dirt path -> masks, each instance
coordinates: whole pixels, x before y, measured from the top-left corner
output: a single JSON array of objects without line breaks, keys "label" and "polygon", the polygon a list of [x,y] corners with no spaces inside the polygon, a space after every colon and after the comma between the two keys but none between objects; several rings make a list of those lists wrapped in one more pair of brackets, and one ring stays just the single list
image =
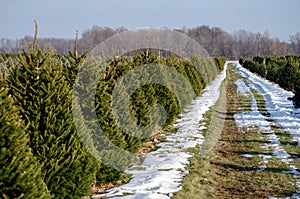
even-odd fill
[{"label": "dirt path", "polygon": [[222,113],[225,118],[225,124],[221,135],[214,149],[204,158],[198,155],[191,158],[190,174],[184,180],[183,185],[183,189],[177,193],[175,198],[189,197],[190,198],[264,198],[277,197],[284,198],[288,197],[293,198],[299,198],[299,165],[299,151],[298,140],[275,121],[272,118],[265,105],[265,98],[258,92],[248,86],[249,82],[237,71],[235,67],[229,67],[227,74],[226,94],[227,98],[226,103],[227,110]]}]

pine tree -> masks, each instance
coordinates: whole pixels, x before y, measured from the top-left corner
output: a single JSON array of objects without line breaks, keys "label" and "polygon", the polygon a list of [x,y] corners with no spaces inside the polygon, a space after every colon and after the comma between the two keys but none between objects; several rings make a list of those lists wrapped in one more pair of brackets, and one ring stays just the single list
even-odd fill
[{"label": "pine tree", "polygon": [[72,91],[64,75],[62,66],[58,65],[51,61],[51,53],[40,49],[37,44],[37,25],[33,44],[29,49],[29,53],[24,50],[20,57],[20,66],[13,69],[8,79],[11,91],[10,92],[19,107],[21,107],[21,113],[28,128],[27,132],[30,138],[29,144],[38,160],[41,164],[44,175],[44,180],[51,194],[56,198],[80,198],[85,195],[89,194],[90,189],[95,180],[95,161],[84,149],[77,134],[73,121],[71,108],[72,102]]},{"label": "pine tree", "polygon": [[0,187],[0,198],[50,198],[50,194],[45,183],[44,183],[41,171],[41,166],[31,152],[31,150],[28,144],[29,139],[25,132],[25,125],[19,114],[19,110],[14,104],[12,97],[8,95],[8,90],[0,81],[0,138],[1,136],[0,143],[1,150],[0,157],[0,176],[1,180]]}]

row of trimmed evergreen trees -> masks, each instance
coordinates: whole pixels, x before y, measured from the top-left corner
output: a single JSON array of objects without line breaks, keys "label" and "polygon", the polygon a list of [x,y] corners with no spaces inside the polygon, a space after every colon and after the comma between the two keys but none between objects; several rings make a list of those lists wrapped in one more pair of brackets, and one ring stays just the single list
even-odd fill
[{"label": "row of trimmed evergreen trees", "polygon": [[276,83],[283,88],[291,91],[295,93],[293,100],[296,106],[300,108],[300,56],[289,55],[289,56],[278,57],[272,56],[257,56],[252,59],[253,60],[241,58],[239,62],[242,66],[248,69],[252,72],[257,74],[264,78]]},{"label": "row of trimmed evergreen trees", "polygon": [[[11,69],[7,79],[2,80],[1,87],[1,176],[0,198],[79,198],[90,193],[91,186],[95,182],[95,178],[99,163],[88,153],[84,149],[77,135],[73,120],[71,109],[72,101],[72,90],[64,71],[62,64],[53,60],[50,53],[37,47],[36,38],[38,37],[36,32],[34,41],[28,52],[24,50],[19,57],[19,63]],[[75,62],[72,67],[78,67]]]},{"label": "row of trimmed evergreen trees", "polygon": [[[33,43],[27,51],[23,51],[18,57],[10,56],[17,60],[5,75],[0,77],[0,130],[1,134],[0,175],[1,179],[0,188],[0,198],[80,198],[85,195],[89,195],[92,185],[119,180],[122,176],[121,171],[110,168],[101,163],[88,153],[78,135],[73,121],[72,108],[72,98],[73,86],[80,66],[86,58],[86,53],[80,56],[77,53],[76,44],[73,52],[66,56],[56,56],[38,47],[37,42],[37,25]],[[146,140],[124,132],[116,122],[113,115],[111,100],[115,84],[125,73],[138,66],[150,63],[158,63],[171,66],[189,80],[197,96],[203,89],[223,68],[225,58],[215,58],[216,67],[204,59],[194,58],[206,72],[201,75],[189,61],[173,57],[160,58],[150,53],[137,55],[132,57],[124,56],[112,61],[98,84],[95,99],[98,121],[107,137],[117,146],[128,151],[135,152],[139,149],[141,143]],[[153,104],[159,103],[166,110],[167,116],[165,126],[171,124],[182,108],[173,92],[161,85],[155,84],[148,84],[137,89],[130,98],[130,112],[139,127],[149,124],[149,110]],[[188,100],[192,100],[192,95]]]}]

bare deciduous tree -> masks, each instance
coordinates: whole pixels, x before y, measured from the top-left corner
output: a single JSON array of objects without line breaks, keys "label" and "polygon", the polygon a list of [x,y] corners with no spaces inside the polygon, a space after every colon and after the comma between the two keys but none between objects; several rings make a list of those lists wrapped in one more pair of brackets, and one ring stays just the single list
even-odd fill
[{"label": "bare deciduous tree", "polygon": [[[300,33],[290,36],[289,42],[280,41],[278,38],[272,38],[270,33],[266,31],[263,33],[255,33],[242,29],[230,34],[218,27],[210,27],[206,25],[202,25],[194,28],[188,28],[184,27],[181,29],[174,29],[177,31],[186,34],[201,44],[211,56],[223,56],[229,59],[238,59],[242,57],[252,58],[253,56],[266,55],[277,55],[300,54]],[[115,29],[107,27],[94,26],[90,29],[84,31],[80,39],[79,38],[78,49],[79,53],[92,50],[96,46],[108,38],[115,34],[127,31],[127,29],[123,27],[117,28]],[[4,38],[0,40],[0,53],[17,53],[28,46],[34,39],[30,36],[25,36],[24,38],[15,40],[6,39]],[[74,39],[52,38],[39,38],[39,44],[42,45],[46,43],[48,47],[54,49],[54,52],[58,54],[68,54],[68,51],[73,48],[74,43]]]},{"label": "bare deciduous tree", "polygon": [[294,35],[290,36],[290,40],[289,40],[291,44],[293,50],[295,54],[300,55],[300,32],[299,32]]}]

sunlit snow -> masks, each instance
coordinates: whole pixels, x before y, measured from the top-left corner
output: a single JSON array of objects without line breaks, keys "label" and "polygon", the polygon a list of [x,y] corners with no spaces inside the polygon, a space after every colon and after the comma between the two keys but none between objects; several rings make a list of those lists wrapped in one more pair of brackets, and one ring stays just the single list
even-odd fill
[{"label": "sunlit snow", "polygon": [[[247,70],[243,68],[236,62],[234,63],[242,76],[243,76],[249,85],[249,88],[242,79],[238,79],[235,83],[237,87],[237,91],[247,97],[252,97],[251,111],[243,111],[234,115],[235,122],[240,132],[245,132],[252,129],[258,129],[257,133],[266,135],[269,141],[263,145],[262,149],[270,150],[273,152],[269,154],[258,154],[259,157],[262,158],[261,165],[258,171],[263,171],[267,168],[267,164],[272,157],[276,157],[280,161],[288,165],[290,169],[283,173],[290,173],[294,174],[297,180],[296,184],[300,191],[300,173],[294,164],[292,156],[284,150],[278,138],[273,130],[272,131],[271,125],[275,123],[284,130],[290,133],[293,138],[293,141],[297,141],[300,147],[300,109],[295,108],[292,102],[287,99],[288,97],[292,97],[293,93],[284,90],[277,85],[252,74]],[[270,115],[271,116],[265,116],[260,113],[257,106],[257,103],[251,89],[254,89],[264,96],[266,103],[266,108]],[[244,157],[251,158],[252,154],[243,154]],[[292,198],[299,198],[300,194],[295,193]]]},{"label": "sunlit snow", "polygon": [[[189,173],[185,168],[190,164],[188,160],[193,154],[185,151],[186,149],[200,145],[204,142],[204,138],[201,132],[205,128],[203,123],[198,123],[203,119],[203,115],[210,107],[216,103],[220,93],[220,86],[226,75],[225,71],[226,69],[209,85],[208,85],[202,95],[195,99],[189,109],[184,112],[178,122],[174,127],[179,129],[176,133],[166,136],[167,141],[158,144],[158,149],[144,156],[142,164],[131,167],[126,172],[133,175],[129,183],[108,190],[105,194],[95,195],[92,198],[106,197],[111,198],[120,198],[124,199],[141,198],[158,199],[171,198],[173,194],[181,189],[181,184],[183,177]],[[295,167],[291,155],[284,150],[278,138],[271,128],[272,121],[280,126],[279,127],[290,133],[294,141],[298,142],[298,146],[300,146],[300,109],[295,108],[292,102],[286,98],[292,97],[293,93],[283,90],[277,85],[252,74],[247,70],[243,68],[236,62],[229,62],[236,65],[239,72],[246,79],[247,85],[242,79],[236,80],[237,92],[252,100],[250,111],[242,111],[234,115],[235,122],[241,132],[256,128],[258,134],[265,134],[269,142],[262,145],[262,149],[272,150],[271,154],[257,154],[262,160],[258,171],[264,171],[267,167],[267,163],[272,157],[276,157],[280,161],[289,165],[289,170],[283,172],[294,174],[298,180],[296,183],[300,191],[300,174],[298,168]],[[271,116],[265,116],[260,113],[254,96],[250,89],[254,89],[264,96],[266,103],[266,108]],[[243,154],[244,157],[253,158],[253,154]],[[300,197],[300,194],[294,194],[293,198]]]},{"label": "sunlit snow", "polygon": [[193,154],[185,151],[186,149],[200,145],[205,141],[201,131],[201,130],[206,128],[198,123],[203,119],[203,115],[211,106],[215,104],[219,97],[220,93],[220,87],[222,82],[226,76],[226,64],[224,69],[211,84],[206,87],[201,96],[195,99],[189,108],[181,115],[181,119],[178,119],[177,124],[173,126],[179,130],[176,133],[166,136],[167,141],[157,145],[159,148],[155,151],[153,151],[146,155],[142,164],[131,168],[126,171],[128,174],[132,174],[132,178],[129,183],[110,189],[107,193],[99,195],[94,195],[92,198],[106,197],[111,198],[122,198],[126,199],[130,198],[157,199],[171,198],[174,192],[178,192],[181,188],[181,184],[183,177],[189,172],[184,168],[190,164],[188,160]]}]

